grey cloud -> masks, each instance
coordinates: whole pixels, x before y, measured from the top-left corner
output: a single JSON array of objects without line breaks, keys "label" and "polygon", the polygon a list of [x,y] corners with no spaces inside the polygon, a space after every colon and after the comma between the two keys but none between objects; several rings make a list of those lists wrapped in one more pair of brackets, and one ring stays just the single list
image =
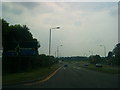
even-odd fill
[{"label": "grey cloud", "polygon": [[116,6],[116,8],[114,7],[113,6],[109,13],[111,16],[114,16],[118,15],[118,10]]},{"label": "grey cloud", "polygon": [[[25,9],[29,9],[30,10],[35,8],[39,5],[41,4],[37,2],[3,2],[2,9],[4,15],[4,12],[8,12],[19,15],[19,14],[23,13]],[[20,7],[21,7],[21,8],[20,9]]]},{"label": "grey cloud", "polygon": [[23,10],[19,8],[12,7],[10,6],[14,4],[10,4],[9,2],[4,2],[2,6],[2,10],[3,14],[2,12],[3,16],[5,13],[3,12],[7,12],[19,15],[20,14],[24,11]]},{"label": "grey cloud", "polygon": [[35,8],[35,7],[40,5],[40,3],[38,2],[15,2],[15,3],[24,7],[28,9],[32,9]]},{"label": "grey cloud", "polygon": [[75,24],[76,26],[80,26],[81,24],[81,22],[80,21],[76,21]]},{"label": "grey cloud", "polygon": [[[63,49],[64,55],[62,56],[69,56],[73,54],[79,55],[80,54],[84,52],[87,53],[90,47],[93,52],[96,51],[96,45],[103,44],[108,48],[109,51],[114,44],[115,46],[116,38],[116,32],[117,28],[116,25],[117,18],[115,17],[111,17],[109,14],[109,10],[111,13],[111,10],[114,11],[115,9],[109,9],[112,7],[112,3],[106,3],[106,5],[102,3],[96,3],[98,4],[92,3],[58,3],[54,5],[55,4],[49,3],[38,3],[30,2],[22,3],[18,2],[20,3],[4,3],[3,6],[3,12],[5,16],[4,16],[7,21],[12,24],[15,23],[23,24],[27,24],[34,36],[34,37],[38,39],[41,43],[40,53],[47,53],[48,50],[49,26],[56,26],[57,24],[61,27],[63,27],[58,31],[52,31],[52,44],[51,53],[55,52],[52,48],[57,46],[58,45],[62,44],[64,46],[60,49],[62,50]],[[110,34],[107,37],[106,34]],[[20,19],[23,18],[25,19]],[[104,19],[104,24],[103,22]],[[109,45],[107,44],[110,43]],[[83,52],[80,51],[82,50]]]},{"label": "grey cloud", "polygon": [[2,16],[2,4],[0,2],[0,19]]},{"label": "grey cloud", "polygon": [[82,10],[92,11],[96,12],[94,11],[99,11],[104,9],[108,9],[113,6],[116,6],[117,4],[117,2],[73,2],[75,3],[70,3],[72,8],[75,9],[81,9],[82,7]]},{"label": "grey cloud", "polygon": [[120,1],[118,4],[118,42],[120,42]]},{"label": "grey cloud", "polygon": [[113,11],[111,11],[110,14],[112,16],[116,16],[117,14],[117,10]]}]

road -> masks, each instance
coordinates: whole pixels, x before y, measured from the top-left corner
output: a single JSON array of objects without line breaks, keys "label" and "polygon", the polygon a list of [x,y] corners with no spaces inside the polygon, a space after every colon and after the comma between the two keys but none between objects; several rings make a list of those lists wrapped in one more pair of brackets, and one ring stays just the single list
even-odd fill
[{"label": "road", "polygon": [[87,69],[76,66],[73,64],[68,64],[68,67],[63,67],[63,66],[59,69],[55,75],[54,75],[48,80],[44,82],[36,81],[38,82],[24,84],[20,85],[11,86],[13,89],[14,87],[21,88],[119,88],[119,77],[118,75],[103,73],[90,70],[87,70]]}]

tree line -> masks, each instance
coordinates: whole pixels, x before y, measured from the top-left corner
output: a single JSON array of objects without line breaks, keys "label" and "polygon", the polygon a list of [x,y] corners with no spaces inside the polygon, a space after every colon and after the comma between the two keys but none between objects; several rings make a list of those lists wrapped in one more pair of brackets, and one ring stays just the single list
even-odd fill
[{"label": "tree line", "polygon": [[59,59],[66,61],[86,61],[92,64],[98,64],[96,63],[111,65],[118,65],[119,67],[120,63],[120,43],[119,43],[117,44],[116,44],[112,51],[109,51],[107,57],[102,57],[99,55],[91,55],[88,57],[77,56],[73,57],[62,57]]},{"label": "tree line", "polygon": [[88,59],[92,65],[93,64],[100,63],[110,65],[120,65],[120,43],[119,43],[117,44],[116,44],[113,50],[108,52],[108,56],[106,57],[101,57],[98,55],[93,55],[88,58]]}]

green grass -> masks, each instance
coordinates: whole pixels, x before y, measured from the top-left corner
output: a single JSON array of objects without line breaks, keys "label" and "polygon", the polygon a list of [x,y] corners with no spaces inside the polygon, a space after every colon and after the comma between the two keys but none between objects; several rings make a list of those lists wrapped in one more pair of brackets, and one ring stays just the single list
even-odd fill
[{"label": "green grass", "polygon": [[[88,63],[90,62],[80,61],[82,62],[78,62],[77,65],[84,68],[96,71],[101,72],[115,74],[120,74],[120,65],[119,67],[117,66],[102,65],[104,66],[102,67],[97,67],[93,64],[90,64]],[[84,64],[88,64],[90,65],[87,66],[84,66]]]},{"label": "green grass", "polygon": [[103,65],[103,67],[95,67],[95,65],[90,65],[87,67],[86,68],[100,72],[110,73],[115,74],[120,74],[120,70],[116,68],[116,70],[114,67]]},{"label": "green grass", "polygon": [[41,79],[45,76],[51,72],[52,72],[58,68],[60,66],[57,64],[55,65],[53,65],[50,69],[47,67],[39,68],[35,70],[29,71],[31,72],[18,73],[10,74],[3,76],[2,77],[2,81],[3,85],[7,84],[18,83],[19,82],[32,80]]}]

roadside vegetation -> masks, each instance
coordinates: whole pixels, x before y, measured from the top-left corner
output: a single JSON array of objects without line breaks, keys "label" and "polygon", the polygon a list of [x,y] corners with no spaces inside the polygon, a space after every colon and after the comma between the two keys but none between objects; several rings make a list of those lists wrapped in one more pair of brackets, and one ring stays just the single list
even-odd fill
[{"label": "roadside vegetation", "polygon": [[18,73],[30,71],[38,68],[47,67],[51,67],[53,65],[58,63],[58,60],[52,56],[50,56],[50,57],[43,54],[42,55],[34,56],[21,56],[17,57],[19,56],[13,57],[4,57],[3,55],[3,59],[1,60],[3,60],[2,65],[2,74],[3,76],[7,74]]},{"label": "roadside vegetation", "polygon": [[[120,66],[115,66],[117,65],[114,66],[102,64],[102,67],[96,67],[96,65],[94,64],[90,64],[89,62],[83,61],[81,61],[77,63],[77,65],[81,66],[80,67],[92,70],[100,72],[108,73],[113,74],[120,74]],[[84,66],[87,64],[88,64],[88,66]],[[78,63],[79,63],[80,64],[78,64]]]},{"label": "roadside vegetation", "polygon": [[37,80],[41,80],[48,76],[49,74],[53,72],[61,66],[58,64],[54,64],[56,65],[52,65],[51,68],[47,67],[45,67],[34,69],[30,71],[18,73],[14,73],[5,75],[1,78],[3,78],[3,83],[2,81],[3,85],[18,84],[26,82],[36,81]]},{"label": "roadside vegetation", "polygon": [[40,49],[40,44],[38,40],[35,38],[33,38],[33,36],[30,30],[27,26],[28,25],[23,25],[17,24],[13,25],[9,24],[6,20],[2,19],[0,19],[0,20],[2,23],[2,45],[3,49],[2,58],[2,80],[3,84],[8,83],[18,83],[21,81],[31,80],[39,78],[41,78],[47,74],[55,70],[59,67],[58,62],[59,64],[58,59],[53,56],[49,56],[44,54],[39,54],[38,49],[39,47]]}]

